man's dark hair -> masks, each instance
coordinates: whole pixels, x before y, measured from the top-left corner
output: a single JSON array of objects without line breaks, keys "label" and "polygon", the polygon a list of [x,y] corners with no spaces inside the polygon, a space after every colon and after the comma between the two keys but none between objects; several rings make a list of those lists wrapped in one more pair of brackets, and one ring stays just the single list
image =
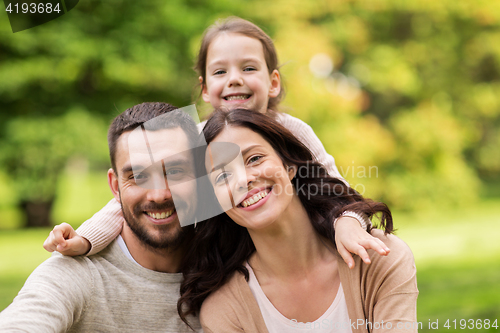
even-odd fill
[{"label": "man's dark hair", "polygon": [[117,142],[120,136],[124,133],[133,130],[147,122],[155,118],[168,113],[173,112],[167,119],[163,118],[152,126],[148,126],[147,130],[153,131],[163,129],[175,128],[179,127],[184,130],[190,142],[193,142],[198,136],[198,131],[195,123],[191,117],[171,104],[159,102],[148,102],[136,105],[126,110],[115,118],[111,124],[108,133],[108,144],[112,168],[117,173],[115,160]]}]

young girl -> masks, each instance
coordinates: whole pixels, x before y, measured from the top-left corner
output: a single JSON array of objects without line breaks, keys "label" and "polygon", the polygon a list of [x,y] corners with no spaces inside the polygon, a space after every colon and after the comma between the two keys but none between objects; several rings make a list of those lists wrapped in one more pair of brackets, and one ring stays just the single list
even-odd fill
[{"label": "young girl", "polygon": [[[232,17],[211,26],[205,31],[195,67],[200,75],[201,93],[203,100],[215,108],[224,107],[230,109],[237,107],[255,110],[274,118],[292,133],[311,150],[317,161],[324,165],[330,176],[338,178],[344,181],[336,168],[334,158],[328,154],[310,126],[302,121],[287,114],[276,112],[284,92],[278,67],[278,59],[274,45],[270,37],[254,24],[240,18]],[[66,255],[95,254],[108,245],[120,232],[124,221],[119,203],[114,198],[104,208],[83,224],[76,232],[67,224],[56,226],[44,244],[45,250],[52,251],[56,250]],[[333,223],[336,231],[336,243],[338,251],[350,268],[354,267],[354,261],[349,251],[359,255],[365,263],[370,263],[370,259],[365,249],[373,249],[382,255],[388,255],[389,249],[383,242],[367,233],[371,228],[370,221],[366,216],[347,211]]]}]

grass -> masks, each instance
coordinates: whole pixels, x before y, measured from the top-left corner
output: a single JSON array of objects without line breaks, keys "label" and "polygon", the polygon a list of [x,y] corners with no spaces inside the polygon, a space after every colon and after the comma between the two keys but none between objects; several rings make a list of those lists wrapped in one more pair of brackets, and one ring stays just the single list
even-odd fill
[{"label": "grass", "polygon": [[50,257],[50,253],[46,252],[42,246],[43,242],[50,232],[51,228],[39,228],[41,229],[0,231],[0,311],[9,305],[22,287],[25,281],[32,271],[42,262]]},{"label": "grass", "polygon": [[[395,213],[395,224],[399,228],[397,235],[408,243],[414,254],[417,270],[418,287],[420,292],[417,305],[418,320],[423,326],[420,331],[445,332],[456,331],[452,328],[448,329],[443,326],[447,320],[460,322],[460,319],[488,319],[492,321],[497,319],[500,326],[500,241],[500,208],[500,200],[490,200],[468,209],[428,213],[417,216]],[[429,323],[438,321],[439,329],[429,329]]]},{"label": "grass", "polygon": [[[450,330],[443,327],[446,320],[475,319],[498,319],[500,326],[500,233],[499,200],[484,201],[476,207],[459,211],[449,211],[438,213],[429,213],[418,216],[399,213],[395,213],[395,223],[399,229],[397,235],[409,244],[414,254],[418,272],[417,276],[420,293],[418,301],[418,320],[424,328],[419,331],[447,332],[454,331],[453,326]],[[42,249],[42,244],[50,230],[46,229],[0,231],[0,311],[9,305],[32,270],[50,255]],[[429,323],[438,320],[439,330],[429,329]]]}]

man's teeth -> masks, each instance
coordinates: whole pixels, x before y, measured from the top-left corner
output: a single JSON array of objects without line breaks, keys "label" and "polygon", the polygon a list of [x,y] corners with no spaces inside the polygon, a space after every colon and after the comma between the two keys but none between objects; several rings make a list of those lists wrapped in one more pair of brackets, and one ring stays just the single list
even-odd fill
[{"label": "man's teeth", "polygon": [[266,191],[262,191],[264,192],[259,192],[259,193],[244,201],[243,201],[241,205],[244,207],[247,207],[252,205],[255,204],[268,195],[268,192]]},{"label": "man's teeth", "polygon": [[229,101],[236,100],[244,100],[249,98],[249,95],[232,95],[234,96],[229,96],[225,98],[225,99]]},{"label": "man's teeth", "polygon": [[172,210],[164,212],[158,213],[146,212],[148,213],[146,214],[155,219],[164,219],[169,217],[174,213],[175,209],[172,209]]}]

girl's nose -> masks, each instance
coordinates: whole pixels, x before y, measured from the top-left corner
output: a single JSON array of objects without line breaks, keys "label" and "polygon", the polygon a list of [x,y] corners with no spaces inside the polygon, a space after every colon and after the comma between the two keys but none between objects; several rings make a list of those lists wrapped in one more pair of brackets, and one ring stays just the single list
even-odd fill
[{"label": "girl's nose", "polygon": [[232,71],[230,74],[228,82],[228,85],[229,87],[234,86],[242,86],[243,84],[243,79],[239,71]]}]

